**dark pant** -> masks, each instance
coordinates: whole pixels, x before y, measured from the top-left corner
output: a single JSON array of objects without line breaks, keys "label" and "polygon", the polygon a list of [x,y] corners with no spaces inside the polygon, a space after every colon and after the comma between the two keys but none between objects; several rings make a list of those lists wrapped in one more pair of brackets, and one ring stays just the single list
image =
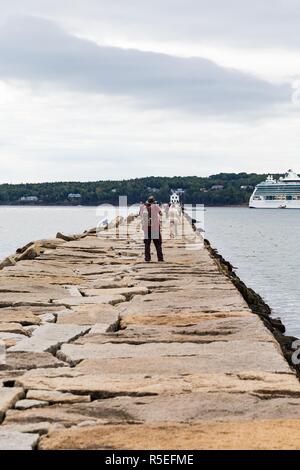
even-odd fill
[{"label": "dark pant", "polygon": [[151,259],[151,242],[152,240],[154,244],[156,249],[158,261],[163,261],[162,244],[162,240],[161,233],[157,234],[159,235],[151,239],[151,233],[148,233],[148,238],[144,238],[145,250],[145,261],[150,261]]}]

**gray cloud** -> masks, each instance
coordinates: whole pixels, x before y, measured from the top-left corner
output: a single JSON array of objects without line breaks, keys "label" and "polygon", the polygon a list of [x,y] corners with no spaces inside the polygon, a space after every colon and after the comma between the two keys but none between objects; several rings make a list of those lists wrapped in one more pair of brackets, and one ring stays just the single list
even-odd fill
[{"label": "gray cloud", "polygon": [[231,0],[111,0],[45,0],[0,0],[1,14],[18,13],[28,13],[47,16],[61,20],[83,22],[89,21],[98,22],[100,28],[107,32],[116,33],[138,40],[147,38],[151,40],[174,40],[184,42],[201,41],[219,43],[236,46],[265,47],[281,47],[298,48],[300,44],[299,26],[300,20],[299,0],[253,0],[249,1]]},{"label": "gray cloud", "polygon": [[276,86],[236,70],[223,68],[208,60],[199,58],[184,59],[163,54],[100,46],[90,41],[78,38],[66,32],[54,22],[36,17],[13,17],[0,29],[0,79],[12,79],[29,81],[34,84],[49,83],[75,91],[132,97],[138,103],[147,107],[177,109],[190,112],[219,114],[248,113],[259,111],[278,103],[288,102],[290,92],[287,86]]},{"label": "gray cloud", "polygon": [[300,37],[299,33],[300,17],[299,0],[253,0],[249,1],[235,0],[157,0],[131,0],[127,1],[121,0],[108,1],[103,3],[96,0],[91,0],[91,7],[95,9],[94,14],[98,14],[99,21],[106,17],[110,24],[127,32],[132,28],[133,32],[140,35],[146,35],[150,38],[188,42],[196,41],[241,47],[241,46],[265,48],[283,47],[296,48],[300,47]]}]

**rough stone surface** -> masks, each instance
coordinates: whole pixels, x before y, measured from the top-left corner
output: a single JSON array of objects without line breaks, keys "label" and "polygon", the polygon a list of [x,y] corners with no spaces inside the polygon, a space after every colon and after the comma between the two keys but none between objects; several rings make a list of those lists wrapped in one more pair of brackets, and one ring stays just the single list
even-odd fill
[{"label": "rough stone surface", "polygon": [[252,316],[249,312],[231,311],[225,313],[214,311],[210,312],[206,311],[193,311],[193,312],[174,310],[160,309],[156,309],[152,313],[150,310],[146,315],[128,314],[121,318],[121,327],[124,328],[131,325],[155,325],[159,326],[164,325],[179,327],[186,327],[196,325],[200,323],[209,321],[214,319],[215,320],[233,318],[243,318]]},{"label": "rough stone surface", "polygon": [[7,346],[8,347],[9,342],[12,342],[14,345],[19,342],[24,340],[24,335],[14,333],[0,332],[0,341],[5,343]]},{"label": "rough stone surface", "polygon": [[22,388],[2,388],[4,387],[0,388],[0,421],[2,420],[6,411],[10,408],[14,406],[16,402],[24,396],[24,392]]},{"label": "rough stone surface", "polygon": [[17,262],[18,261],[25,260],[32,260],[39,256],[40,252],[40,248],[38,244],[36,243],[34,243],[34,244],[30,246],[22,253],[16,257]]},{"label": "rough stone surface", "polygon": [[40,368],[53,368],[60,367],[66,365],[61,361],[60,361],[55,357],[51,354],[47,352],[11,352],[7,351],[6,357],[5,368],[11,370],[26,370]]},{"label": "rough stone surface", "polygon": [[[110,343],[100,344],[86,344],[82,345],[64,344],[59,353],[59,358],[71,362],[77,362],[86,359],[131,358],[144,358],[151,357],[154,361],[156,358],[176,356],[180,360],[184,361],[187,356],[196,356],[200,359],[205,357],[205,361],[201,362],[204,371],[216,371],[233,372],[254,370],[263,371],[289,372],[291,370],[281,354],[277,354],[277,344],[269,342],[258,342],[254,350],[252,344],[247,341],[232,341],[230,342],[212,342],[207,344],[183,343],[156,343],[154,349],[153,344],[114,344]],[[216,357],[220,357],[222,354],[224,356],[221,363],[216,361]],[[260,363],[257,365],[257,354],[261,357]],[[235,360],[238,356],[239,360]]]},{"label": "rough stone surface", "polygon": [[0,333],[5,332],[23,335],[28,336],[30,336],[28,332],[20,325],[22,324],[14,323],[0,323]]},{"label": "rough stone surface", "polygon": [[1,270],[6,267],[13,266],[16,264],[16,259],[15,261],[14,257],[10,256],[8,257],[7,257],[2,261],[0,263],[0,270]]},{"label": "rough stone surface", "polygon": [[92,325],[99,323],[111,324],[116,322],[118,319],[118,313],[111,305],[107,304],[99,304],[91,306],[86,305],[73,308],[75,309],[70,310],[63,315],[58,314],[57,323],[60,324]]},{"label": "rough stone surface", "polygon": [[[11,448],[36,446],[36,435],[41,436],[38,445],[39,449],[165,449],[300,448],[300,383],[285,359],[277,341],[258,316],[251,311],[245,300],[250,291],[240,294],[222,266],[203,245],[203,241],[183,216],[180,228],[184,237],[169,240],[167,220],[162,221],[165,263],[143,263],[143,233],[136,230],[136,218],[130,217],[131,225],[120,224],[117,231],[110,225],[96,236],[96,230],[60,240],[39,242],[33,246],[43,250],[33,259],[22,260],[0,271],[0,338],[6,346],[6,363],[0,366],[0,402],[2,445]],[[30,255],[31,243],[21,249],[19,253]],[[251,293],[251,304],[259,300]],[[116,238],[116,231],[122,232],[122,238]]]},{"label": "rough stone surface", "polygon": [[44,421],[45,422],[40,422],[25,424],[27,423],[21,424],[5,425],[5,423],[3,424],[1,429],[2,429],[7,432],[12,432],[31,433],[38,434],[43,435],[41,434],[46,434],[51,431],[56,429],[60,429],[64,426],[57,424],[52,424],[48,422]]},{"label": "rough stone surface", "polygon": [[54,300],[55,304],[63,305],[69,307],[90,304],[90,305],[99,303],[100,304],[108,304],[115,305],[126,300],[125,296],[117,295],[113,295],[102,294],[104,295],[89,297],[71,297],[63,298],[58,300]]},{"label": "rough stone surface", "polygon": [[[209,393],[211,390],[221,392],[227,391],[235,394],[239,392],[243,393],[248,392],[266,398],[271,395],[282,395],[286,394],[288,398],[300,396],[300,386],[293,374],[260,372],[249,372],[242,374],[211,373],[207,370],[196,373],[190,373],[184,372],[171,374],[167,369],[167,361],[165,361],[165,374],[160,371],[159,364],[153,367],[152,374],[146,369],[134,372],[130,371],[101,372],[101,363],[97,368],[90,365],[88,369],[78,367],[69,371],[67,368],[36,370],[28,371],[22,376],[16,378],[16,383],[26,389],[53,390],[78,394],[92,394],[99,397],[114,396],[125,394],[133,394],[137,395],[158,394],[202,392]],[[282,382],[278,383],[279,377]],[[183,365],[182,370],[186,370]]]},{"label": "rough stone surface", "polygon": [[48,352],[55,351],[64,343],[73,340],[89,331],[90,328],[76,325],[67,325],[47,324],[34,331],[32,337],[24,340],[20,342],[15,346],[8,350],[12,352]]},{"label": "rough stone surface", "polygon": [[115,414],[102,412],[97,413],[93,407],[93,403],[89,404],[82,403],[84,404],[60,404],[39,408],[34,408],[27,410],[9,410],[6,415],[6,418],[2,426],[18,427],[32,425],[36,423],[48,423],[52,424],[51,425],[67,427],[80,425],[85,422],[89,422],[89,424],[108,424],[112,422],[117,423],[121,423],[123,420],[123,415],[122,411],[116,411]]},{"label": "rough stone surface", "polygon": [[22,410],[33,408],[43,407],[48,405],[48,403],[44,401],[29,399],[25,399],[18,401],[15,405],[15,409]]},{"label": "rough stone surface", "polygon": [[0,430],[0,450],[31,450],[35,447],[37,443],[39,438],[39,434],[35,434],[23,433],[16,431],[6,431],[3,427]]},{"label": "rough stone surface", "polygon": [[76,395],[69,393],[62,393],[57,391],[41,390],[29,390],[26,395],[28,399],[35,400],[39,400],[48,402],[53,403],[86,403],[91,401],[90,396],[86,395]]},{"label": "rough stone surface", "polygon": [[263,399],[263,394],[259,395],[236,391],[236,394],[224,389],[217,393],[197,392],[178,394],[162,394],[155,396],[144,396],[140,397],[124,396],[94,401],[81,410],[82,414],[89,415],[89,410],[95,414],[111,419],[118,413],[122,422],[150,423],[173,422],[198,423],[204,421],[216,421],[225,420],[229,422],[242,420],[287,419],[293,414],[294,418],[300,419],[299,397],[290,398],[280,397],[280,391],[274,391],[274,397],[270,398],[272,391],[268,396],[269,400]]},{"label": "rough stone surface", "polygon": [[76,340],[76,344],[97,343],[95,344],[108,343],[119,344],[124,343],[136,345],[147,343],[174,343],[178,344],[191,342],[196,343],[208,344],[214,342],[224,342],[240,340],[250,340],[256,334],[257,339],[264,341],[274,342],[274,338],[271,333],[264,331],[260,331],[260,318],[253,316],[242,318],[215,320],[208,320],[192,326],[180,327],[165,325],[142,325],[130,325],[125,329],[114,332],[105,332],[100,333],[96,326],[92,328],[89,334]]},{"label": "rough stone surface", "polygon": [[46,313],[48,314],[40,315],[40,320],[41,318],[42,323],[55,323],[56,317],[51,313]]},{"label": "rough stone surface", "polygon": [[16,323],[20,324],[24,326],[33,325],[38,325],[42,322],[41,321],[38,317],[31,313],[31,311],[25,310],[18,310],[8,309],[2,308],[4,309],[0,309],[0,322],[3,323]]},{"label": "rough stone surface", "polygon": [[145,287],[142,287],[139,286],[135,287],[127,287],[99,289],[82,289],[82,291],[86,296],[90,296],[113,295],[121,295],[125,297],[127,299],[129,299],[136,295],[145,295],[149,293],[149,289]]},{"label": "rough stone surface", "polygon": [[10,386],[14,385],[16,377],[23,375],[24,371],[18,370],[8,370],[10,371],[0,369],[0,389],[1,391],[1,387],[7,387],[7,383],[11,384],[10,385]]},{"label": "rough stone surface", "polygon": [[300,420],[269,420],[263,421],[228,423],[218,423],[204,422],[200,424],[182,424],[172,425],[165,423],[154,425],[141,425],[97,426],[85,428],[74,428],[52,433],[48,436],[43,436],[39,444],[39,449],[44,450],[82,449],[97,450],[104,449],[135,450],[163,450],[167,449],[174,450],[275,450],[283,449],[290,450],[299,450],[300,434]]}]

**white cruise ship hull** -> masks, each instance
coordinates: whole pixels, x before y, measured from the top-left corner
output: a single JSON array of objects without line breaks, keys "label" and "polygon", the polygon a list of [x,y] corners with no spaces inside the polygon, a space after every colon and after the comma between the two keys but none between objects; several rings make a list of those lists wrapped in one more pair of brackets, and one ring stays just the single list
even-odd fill
[{"label": "white cruise ship hull", "polygon": [[250,208],[261,209],[300,209],[300,200],[285,200],[281,201],[277,200],[251,200],[250,198],[249,206]]},{"label": "white cruise ship hull", "polygon": [[249,205],[250,208],[261,209],[300,209],[300,177],[290,169],[289,169],[285,176],[281,177],[277,180],[270,174],[265,181],[257,184],[250,198]]}]

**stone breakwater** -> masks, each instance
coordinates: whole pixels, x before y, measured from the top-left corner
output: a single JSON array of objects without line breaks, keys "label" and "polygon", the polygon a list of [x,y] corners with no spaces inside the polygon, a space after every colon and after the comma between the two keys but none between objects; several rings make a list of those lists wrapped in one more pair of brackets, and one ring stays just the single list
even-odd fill
[{"label": "stone breakwater", "polygon": [[[58,233],[59,238],[31,243],[14,256],[6,259],[0,273],[0,340],[6,345],[6,361],[0,367],[0,449],[297,449],[300,445],[300,386],[296,372],[287,361],[281,323],[270,318],[267,306],[233,274],[231,267],[207,244],[200,250],[201,240],[187,219],[182,220],[182,237],[164,242],[165,263],[143,263],[142,233],[136,234],[134,217],[117,221],[97,235],[95,229],[71,238]],[[115,225],[126,229],[128,237],[120,239],[116,236]]]}]

